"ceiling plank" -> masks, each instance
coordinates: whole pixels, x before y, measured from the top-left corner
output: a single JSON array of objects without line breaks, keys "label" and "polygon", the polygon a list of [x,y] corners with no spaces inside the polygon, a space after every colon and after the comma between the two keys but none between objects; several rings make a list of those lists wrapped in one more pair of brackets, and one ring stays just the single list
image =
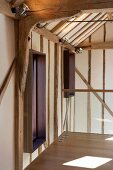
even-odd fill
[{"label": "ceiling plank", "polygon": [[106,49],[113,49],[113,41],[109,42],[105,42],[95,43],[83,43],[79,44],[76,48],[82,48],[84,50],[88,50],[97,49],[95,50],[101,49],[105,50]]},{"label": "ceiling plank", "polygon": [[[85,25],[80,28],[82,29],[78,29],[80,30],[76,32],[69,37],[69,40],[72,42],[77,36],[78,38],[81,31],[82,30],[86,30],[84,29],[91,25],[91,23],[86,23]],[[103,14],[99,13],[97,15],[93,17],[94,18],[90,20],[94,20]],[[80,22],[79,24],[81,24]],[[83,21],[84,21],[84,20],[83,19]],[[93,26],[93,23],[92,24]],[[72,40],[71,41],[71,39],[72,39]]]},{"label": "ceiling plank", "polygon": [[[75,47],[79,45],[79,44],[83,42],[91,35],[95,32],[103,25],[107,22],[105,21],[106,22],[102,22],[95,26],[95,28],[91,29],[90,29],[88,33],[83,36],[85,37],[82,37],[79,41],[74,44]],[[107,18],[106,16],[105,20]]]},{"label": "ceiling plank", "polygon": [[62,21],[54,27],[51,31],[52,33],[56,33],[55,32],[60,30],[67,22],[67,20],[64,20]]},{"label": "ceiling plank", "polygon": [[[62,30],[61,28],[60,32],[57,33],[58,36],[60,34],[73,23],[69,22],[64,26],[66,27],[62,27]],[[75,21],[80,18],[81,18],[83,14],[81,14],[81,15],[73,19],[73,21]]]},{"label": "ceiling plank", "polygon": [[[74,40],[69,43],[75,44],[73,43],[75,42],[76,44],[79,40],[80,41],[81,38],[85,36],[84,35],[88,34],[89,31],[93,29],[99,24],[100,24],[100,22],[98,23],[94,23],[89,27],[83,31],[80,35],[75,38],[74,39]],[[104,19],[106,14],[105,14],[98,19]],[[104,25],[104,22],[103,23]]]},{"label": "ceiling plank", "polygon": [[[60,38],[62,38],[66,37],[66,36],[79,26],[81,23],[78,23],[75,27],[70,30],[65,34],[64,35],[64,36]],[[86,20],[90,15],[91,17],[91,14],[88,14],[82,21]],[[70,38],[70,37],[69,36],[69,38]]]},{"label": "ceiling plank", "polygon": [[39,33],[39,34],[44,36],[45,37],[49,40],[54,42],[55,43],[59,43],[59,38],[55,35],[46,29],[44,28],[37,28],[33,30],[38,33]]},{"label": "ceiling plank", "polygon": [[9,3],[4,0],[0,0],[0,13],[1,13],[9,17],[14,18],[15,18],[15,16],[11,11],[11,9]]}]

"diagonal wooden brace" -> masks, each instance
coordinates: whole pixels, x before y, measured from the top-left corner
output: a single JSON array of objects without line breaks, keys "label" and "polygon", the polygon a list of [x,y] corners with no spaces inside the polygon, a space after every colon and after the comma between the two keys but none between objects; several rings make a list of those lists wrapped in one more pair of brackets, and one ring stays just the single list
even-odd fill
[{"label": "diagonal wooden brace", "polygon": [[[110,114],[113,118],[113,112],[112,111],[108,106],[103,100],[97,93],[98,92],[93,91],[92,92],[101,103],[106,109]],[[94,90],[92,87],[85,78],[75,66],[75,71],[83,81],[87,86],[90,90]]]}]

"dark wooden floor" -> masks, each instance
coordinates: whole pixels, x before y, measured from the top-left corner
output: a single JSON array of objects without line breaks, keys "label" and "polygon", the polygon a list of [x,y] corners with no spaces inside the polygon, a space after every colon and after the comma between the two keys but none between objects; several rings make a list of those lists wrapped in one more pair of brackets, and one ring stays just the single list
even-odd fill
[{"label": "dark wooden floor", "polygon": [[[36,159],[33,161],[31,165],[26,168],[26,170],[90,170],[86,168],[71,167],[67,166],[63,166],[62,164],[66,162],[70,161],[86,156],[91,156],[102,157],[113,158],[113,141],[106,141],[105,139],[112,136],[108,135],[101,135],[93,134],[75,133],[69,133],[68,132],[69,136],[61,135],[65,137],[63,140],[56,141],[45,151]],[[95,169],[98,170],[113,170],[113,160],[109,162]]]}]

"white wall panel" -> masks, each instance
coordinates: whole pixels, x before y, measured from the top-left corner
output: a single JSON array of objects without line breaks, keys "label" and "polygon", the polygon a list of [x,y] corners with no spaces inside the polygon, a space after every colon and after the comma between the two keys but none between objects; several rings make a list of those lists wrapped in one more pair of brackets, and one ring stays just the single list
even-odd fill
[{"label": "white wall panel", "polygon": [[75,110],[76,114],[75,125],[75,131],[78,132],[87,132],[87,94],[85,93],[76,93],[75,97],[76,97],[75,101],[76,99],[76,106]]},{"label": "white wall panel", "polygon": [[[75,64],[77,68],[83,75],[87,80],[88,78],[88,51],[84,51],[80,54],[76,54],[75,63]],[[75,76],[75,84],[76,88],[87,88],[87,87],[81,79],[76,73]]]},{"label": "white wall panel", "polygon": [[32,34],[32,48],[33,50],[40,51],[40,35],[37,33],[33,31]]},{"label": "white wall panel", "polygon": [[92,50],[91,55],[91,84],[93,88],[102,89],[103,87],[103,51],[101,50]]},{"label": "white wall panel", "polygon": [[[14,170],[15,166],[15,150],[14,145],[15,147],[14,138],[14,116],[15,112],[14,108],[15,104],[15,75],[14,72],[11,78],[0,105],[0,169],[7,170]],[[11,19],[1,14],[0,15],[0,86],[1,86],[8,71],[10,67],[15,56],[15,40],[14,25],[14,21]]]},{"label": "white wall panel", "polygon": [[96,97],[92,94],[91,95],[91,133],[101,133],[101,128],[102,122],[101,118],[102,120],[102,105],[101,104]]},{"label": "white wall panel", "polygon": [[106,73],[105,85],[106,89],[113,89],[113,80],[112,82],[113,78],[113,50],[106,50],[106,71],[105,69]]}]

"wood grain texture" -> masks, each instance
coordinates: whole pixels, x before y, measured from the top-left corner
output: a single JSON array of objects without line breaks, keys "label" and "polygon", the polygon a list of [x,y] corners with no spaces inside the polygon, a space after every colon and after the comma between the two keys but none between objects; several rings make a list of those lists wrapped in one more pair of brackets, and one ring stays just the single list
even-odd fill
[{"label": "wood grain texture", "polygon": [[[105,73],[106,69],[105,71],[106,67],[106,52],[107,51],[103,50],[103,90],[105,90]],[[104,44],[106,40],[106,26],[104,23],[104,35],[103,40],[104,38]],[[102,105],[102,119],[104,119],[105,113],[104,107]],[[102,121],[102,134],[104,134],[104,121]],[[105,103],[105,94],[103,91],[103,100]]]},{"label": "wood grain texture", "polygon": [[104,49],[102,50],[109,49],[113,49],[113,42],[112,41],[110,42],[102,42],[98,43],[100,42],[94,43],[82,43],[79,45],[78,46],[79,48],[83,48],[85,50],[89,50],[96,49],[94,50],[98,49],[96,50],[100,49]]},{"label": "wood grain texture", "polygon": [[[89,92],[88,91],[87,98],[87,132],[90,133],[91,131],[91,96]],[[92,50],[88,51],[88,82],[90,86],[91,84],[91,51]],[[91,35],[89,38],[89,42],[91,42]]]},{"label": "wood grain texture", "polygon": [[91,89],[62,89],[63,92],[103,92],[106,93],[104,92],[109,93],[113,92],[113,90],[111,89],[104,89],[106,90],[100,89],[93,89],[89,88]]},{"label": "wood grain texture", "polygon": [[48,146],[50,143],[50,42],[48,39],[48,122],[47,120],[48,124],[48,136],[47,134],[48,140]]},{"label": "wood grain texture", "polygon": [[0,13],[4,13],[3,14],[14,19],[17,18],[15,16],[11,11],[11,7],[9,3],[7,2],[9,1],[1,0],[0,1]]},{"label": "wood grain texture", "polygon": [[54,139],[57,139],[58,137],[58,82],[59,68],[59,45],[55,43],[54,48],[55,49],[54,52]]},{"label": "wood grain texture", "polygon": [[64,48],[62,46],[61,49],[61,131],[63,134],[63,98],[64,94],[63,94],[62,90],[64,87],[64,76],[63,78],[64,72],[63,74],[64,67],[63,56],[64,52]]},{"label": "wood grain texture", "polygon": [[14,57],[14,59],[7,73],[3,82],[0,87],[0,105],[2,101],[2,99],[3,97],[7,88],[11,78],[14,70],[15,68],[16,59]]},{"label": "wood grain texture", "polygon": [[[74,133],[68,133],[68,137],[67,138],[64,132],[59,138],[59,140],[56,141],[45,151],[24,170],[48,170],[46,169],[53,170],[66,170],[64,169],[72,170],[72,169],[76,170],[80,169],[85,170],[90,170],[87,168],[82,168],[67,166],[69,167],[63,166],[63,163],[71,161],[85,156],[89,156],[102,157],[111,158],[113,159],[113,143],[105,140],[107,138],[112,136],[108,135],[100,135],[94,134]],[[113,168],[113,160],[111,161],[101,166],[96,169],[103,170],[112,170]],[[63,139],[61,143],[61,141],[60,139]]]}]

